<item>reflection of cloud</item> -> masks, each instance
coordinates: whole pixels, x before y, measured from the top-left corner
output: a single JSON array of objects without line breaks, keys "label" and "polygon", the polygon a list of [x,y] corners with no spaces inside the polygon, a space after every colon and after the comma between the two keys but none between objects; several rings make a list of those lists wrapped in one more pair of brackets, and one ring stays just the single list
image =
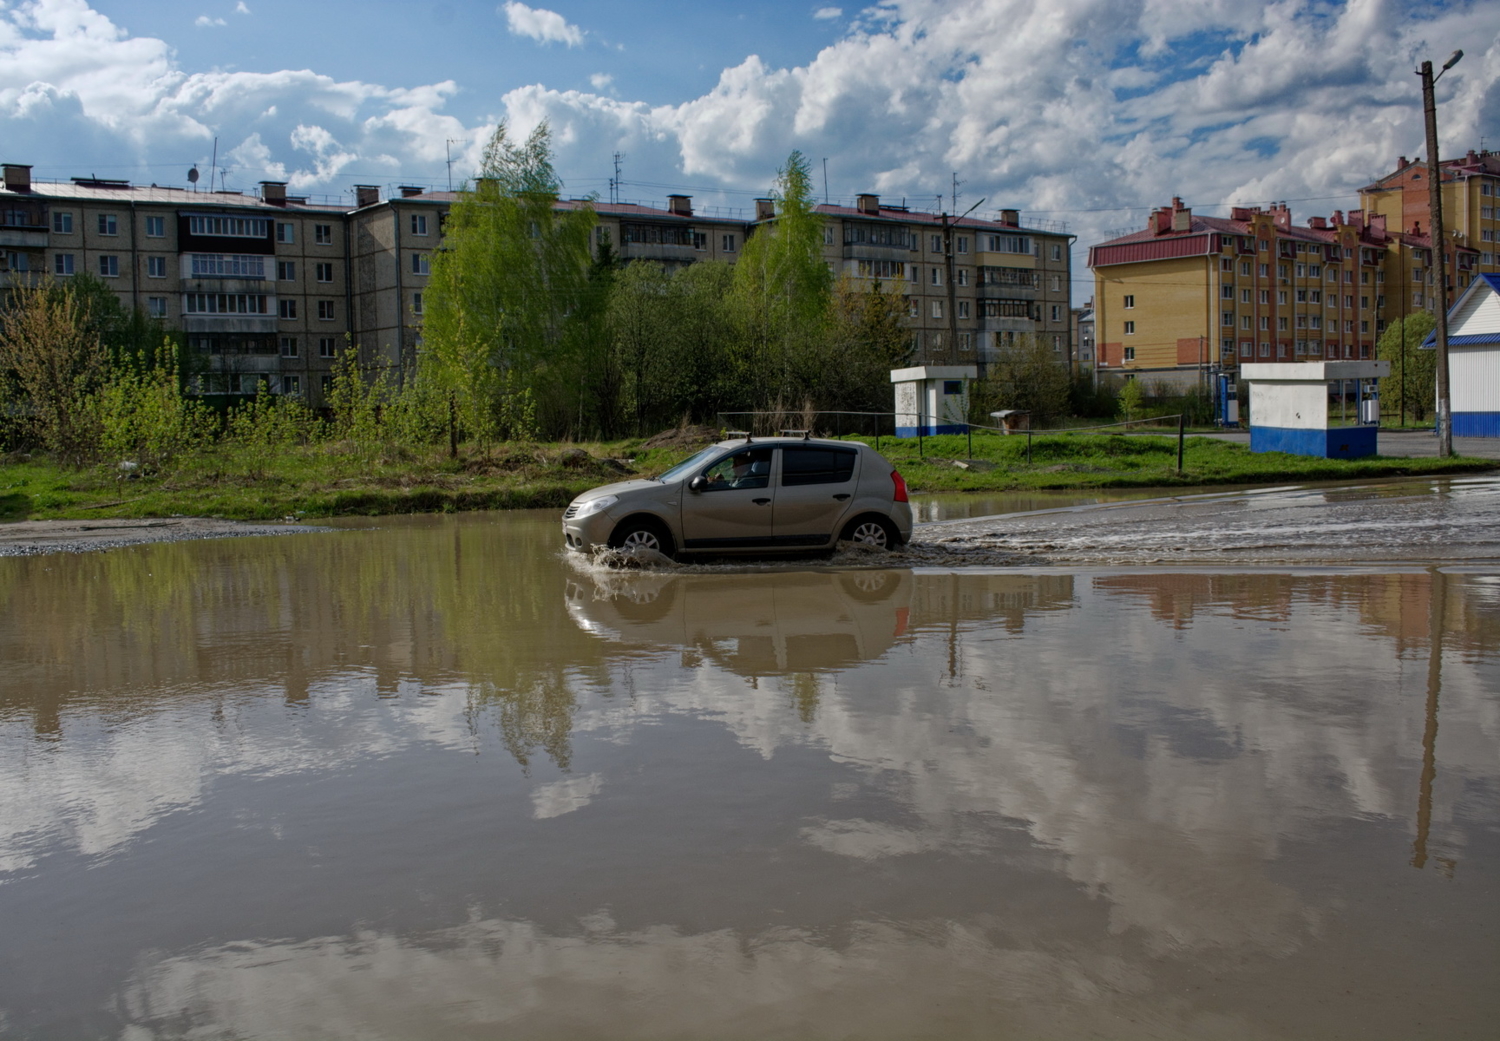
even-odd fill
[{"label": "reflection of cloud", "polygon": [[[301,943],[238,943],[148,964],[127,987],[119,1002],[135,1041],[157,1038],[307,1037],[366,1040],[415,1036],[597,1036],[605,1023],[610,1037],[940,1037],[945,1026],[966,1034],[983,1022],[992,1036],[1057,1036],[1064,1025],[1076,1036],[1116,1036],[1120,1006],[1134,1007],[1151,982],[1123,958],[1105,953],[1082,956],[997,946],[985,933],[946,921],[897,926],[856,921],[837,949],[802,931],[781,928],[747,936],[728,930],[686,935],[662,926],[616,933],[601,915],[576,936],[551,935],[528,922],[481,920],[414,940],[379,934],[320,938]],[[1254,1037],[1246,1024],[1232,1019],[1235,1037]],[[1157,1013],[1171,1027],[1172,1013]]]},{"label": "reflection of cloud", "polygon": [[887,824],[860,819],[825,821],[802,829],[801,836],[807,842],[830,853],[867,860],[916,853],[936,848],[941,844],[937,838]]},{"label": "reflection of cloud", "polygon": [[603,787],[603,776],[597,772],[585,776],[569,778],[539,786],[532,791],[533,817],[537,819],[551,818],[575,811],[587,805]]}]

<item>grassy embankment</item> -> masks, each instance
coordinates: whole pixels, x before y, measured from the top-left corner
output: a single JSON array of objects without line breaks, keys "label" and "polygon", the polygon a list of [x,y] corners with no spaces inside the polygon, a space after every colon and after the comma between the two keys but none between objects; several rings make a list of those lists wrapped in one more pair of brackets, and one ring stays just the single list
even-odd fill
[{"label": "grassy embankment", "polygon": [[[563,506],[580,491],[631,475],[654,476],[695,450],[689,438],[656,448],[638,440],[573,446],[504,444],[490,449],[466,448],[452,461],[441,448],[425,452],[393,451],[376,458],[328,444],[291,449],[266,459],[223,447],[189,457],[160,473],[126,475],[111,467],[71,471],[41,459],[0,463],[0,520],[126,517],[207,516],[251,520],[348,515]],[[1354,461],[1321,460],[1273,453],[1253,454],[1244,446],[1206,438],[1187,438],[1183,474],[1176,473],[1176,437],[1100,435],[1034,436],[1031,463],[1026,462],[1026,437],[975,436],[974,459],[966,470],[953,464],[969,455],[962,436],[928,437],[920,450],[917,441],[882,438],[880,447],[916,492],[991,492],[1018,489],[1169,487],[1359,479],[1418,474],[1454,474],[1497,468],[1493,460],[1376,458]]]}]

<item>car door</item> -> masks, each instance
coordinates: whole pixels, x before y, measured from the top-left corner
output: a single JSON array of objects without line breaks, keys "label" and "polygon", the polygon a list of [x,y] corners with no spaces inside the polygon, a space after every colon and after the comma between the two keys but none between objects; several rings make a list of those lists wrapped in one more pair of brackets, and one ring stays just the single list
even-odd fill
[{"label": "car door", "polygon": [[681,523],[684,549],[749,548],[772,545],[773,508],[772,466],[775,450],[774,446],[746,446],[708,465],[696,476],[701,482],[690,478],[681,500]]},{"label": "car door", "polygon": [[853,448],[809,444],[783,446],[781,462],[773,507],[773,533],[779,546],[820,546],[828,544],[837,533],[844,514],[849,510],[858,477],[859,453]]}]

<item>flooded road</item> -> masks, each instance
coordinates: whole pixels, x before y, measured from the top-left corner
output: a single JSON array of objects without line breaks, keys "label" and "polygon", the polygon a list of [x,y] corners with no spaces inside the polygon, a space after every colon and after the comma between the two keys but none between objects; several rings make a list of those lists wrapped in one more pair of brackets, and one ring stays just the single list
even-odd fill
[{"label": "flooded road", "polygon": [[[908,568],[808,565],[620,573],[569,565],[552,512],[387,519],[330,534],[188,542],[0,560],[0,1038],[174,1038],[1493,1038],[1500,1008],[1500,568],[1495,563],[1495,485],[1478,480],[1231,495],[1219,503],[1113,505],[927,527]],[[1033,566],[951,570],[952,536]],[[1263,552],[1234,552],[1256,530],[1250,511],[1267,510]],[[1185,545],[1184,567],[1145,564]]]}]

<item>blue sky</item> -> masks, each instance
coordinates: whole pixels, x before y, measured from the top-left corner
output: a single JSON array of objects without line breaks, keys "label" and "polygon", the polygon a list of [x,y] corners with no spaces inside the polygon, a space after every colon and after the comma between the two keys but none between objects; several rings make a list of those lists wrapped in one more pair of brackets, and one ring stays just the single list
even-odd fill
[{"label": "blue sky", "polygon": [[1299,219],[1357,205],[1356,188],[1424,149],[1414,64],[1464,47],[1469,53],[1439,87],[1444,150],[1500,146],[1500,5],[1493,2],[1158,0],[886,0],[874,6],[776,3],[437,2],[241,0],[0,0],[0,159],[33,164],[40,179],[91,173],[180,185],[190,164],[207,167],[215,137],[227,185],[251,190],[259,179],[287,179],[296,191],[338,197],[356,183],[445,185],[450,151],[457,179],[468,175],[499,120],[521,134],[545,118],[554,128],[558,167],[572,193],[606,192],[613,151],[624,152],[625,198],[660,204],[668,190],[685,186],[702,207],[747,207],[794,147],[828,168],[832,197],[870,191],[932,207],[956,174],[963,182],[961,206],[1018,207],[1033,220],[1065,221],[1083,249],[1111,232],[1142,225],[1147,208],[1179,195],[1201,212],[1286,199]]}]

